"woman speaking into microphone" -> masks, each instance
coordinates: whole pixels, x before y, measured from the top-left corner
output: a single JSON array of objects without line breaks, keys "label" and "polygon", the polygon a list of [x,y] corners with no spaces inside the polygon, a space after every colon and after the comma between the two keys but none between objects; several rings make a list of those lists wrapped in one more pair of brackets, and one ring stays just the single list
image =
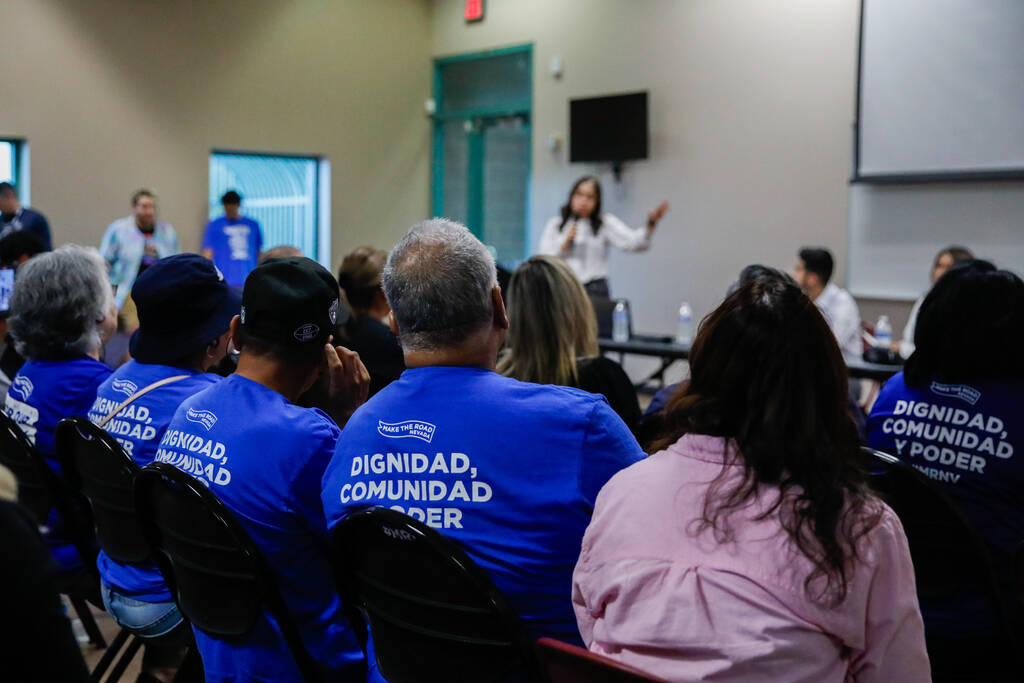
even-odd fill
[{"label": "woman speaking into microphone", "polygon": [[610,294],[607,278],[608,245],[627,251],[644,251],[650,246],[651,236],[658,222],[669,208],[665,201],[648,214],[646,228],[632,229],[613,215],[601,212],[601,186],[595,176],[583,176],[573,186],[568,201],[561,209],[561,216],[549,220],[541,236],[539,253],[563,258],[583,283],[589,296],[609,298]]}]

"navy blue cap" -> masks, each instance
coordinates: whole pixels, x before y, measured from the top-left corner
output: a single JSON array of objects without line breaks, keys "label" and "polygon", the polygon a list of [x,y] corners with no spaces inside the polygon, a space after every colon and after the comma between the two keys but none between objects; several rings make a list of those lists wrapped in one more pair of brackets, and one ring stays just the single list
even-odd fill
[{"label": "navy blue cap", "polygon": [[130,355],[138,361],[146,363],[165,363],[181,358],[202,348],[228,330],[232,319],[241,310],[241,292],[230,287],[212,261],[197,254],[180,254],[158,260],[139,275],[134,284],[131,294],[137,308],[140,326],[130,340]]}]

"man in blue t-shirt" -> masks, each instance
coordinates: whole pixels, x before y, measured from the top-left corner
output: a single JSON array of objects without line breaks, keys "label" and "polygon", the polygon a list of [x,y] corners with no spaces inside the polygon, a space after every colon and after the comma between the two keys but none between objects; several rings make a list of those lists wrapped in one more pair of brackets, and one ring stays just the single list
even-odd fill
[{"label": "man in blue t-shirt", "polygon": [[206,227],[203,243],[203,255],[212,260],[223,273],[229,284],[236,287],[242,287],[247,276],[258,264],[263,242],[259,224],[254,220],[240,215],[241,197],[236,191],[230,190],[221,197],[225,215],[209,222]]},{"label": "man in blue t-shirt", "polygon": [[[330,344],[340,303],[338,284],[328,271],[307,258],[274,259],[255,269],[246,282],[240,315],[231,321],[232,340],[241,352],[236,373],[181,403],[158,448],[155,461],[170,463],[202,480],[234,514],[264,553],[281,593],[314,660],[321,666],[325,680],[362,680],[365,668],[362,651],[343,613],[328,560],[326,526],[319,498],[320,482],[340,434],[338,426],[365,399],[370,377],[354,352]],[[301,681],[301,676],[273,618],[266,613],[248,634],[239,638],[222,638],[194,629],[207,681]],[[333,414],[295,405],[296,400],[313,385],[324,371]]]},{"label": "man in blue t-shirt", "polygon": [[[220,376],[206,372],[228,354],[230,321],[241,309],[241,295],[227,284],[211,260],[195,254],[178,254],[157,261],[136,278],[131,295],[137,307],[140,326],[130,341],[131,360],[119,368],[98,389],[88,417],[110,433],[141,468],[153,461],[159,442],[179,405],[189,397],[221,380]],[[154,676],[173,677],[182,655],[180,643],[151,639],[167,634],[184,621],[160,573],[156,566],[120,564],[101,551],[96,562],[102,581],[102,597],[107,610],[119,624],[147,638],[142,670]]]},{"label": "man in blue t-shirt", "polygon": [[535,636],[549,636],[576,643],[581,642],[570,600],[572,574],[597,493],[613,474],[644,457],[634,437],[603,397],[570,388],[525,383],[494,373],[496,359],[509,325],[496,277],[495,262],[486,249],[464,226],[439,218],[415,225],[391,253],[384,271],[383,287],[392,311],[390,324],[402,343],[407,371],[356,412],[346,426],[324,479],[323,506],[330,527],[357,508],[379,504],[406,513],[462,543],[472,558],[490,575]]}]

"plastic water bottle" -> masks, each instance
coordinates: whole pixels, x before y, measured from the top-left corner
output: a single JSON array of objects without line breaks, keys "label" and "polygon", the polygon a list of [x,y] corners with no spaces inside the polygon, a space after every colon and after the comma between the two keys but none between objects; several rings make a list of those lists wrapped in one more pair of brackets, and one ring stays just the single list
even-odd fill
[{"label": "plastic water bottle", "polygon": [[624,300],[618,300],[613,310],[612,339],[616,342],[625,342],[629,340],[629,311]]},{"label": "plastic water bottle", "polygon": [[891,345],[893,331],[888,316],[882,314],[878,320],[875,327],[874,336],[876,340],[875,347],[880,348],[889,349]]},{"label": "plastic water bottle", "polygon": [[674,341],[678,344],[686,345],[692,343],[693,333],[693,315],[692,310],[688,302],[683,302],[679,309],[677,317],[677,326]]}]

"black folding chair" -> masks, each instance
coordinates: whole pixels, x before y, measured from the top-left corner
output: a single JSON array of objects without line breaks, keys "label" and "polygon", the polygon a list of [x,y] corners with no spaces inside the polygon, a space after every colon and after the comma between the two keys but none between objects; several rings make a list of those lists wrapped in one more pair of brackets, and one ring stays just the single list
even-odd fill
[{"label": "black folding chair", "polygon": [[[996,578],[990,554],[983,540],[955,503],[925,475],[889,454],[862,447],[862,459],[869,476],[869,482],[899,517],[906,534],[914,566],[918,597],[923,613],[927,614],[931,608],[952,609],[966,597],[973,596],[987,600],[991,609],[992,620],[999,632],[996,637],[955,639],[962,645],[956,650],[985,652],[985,664],[996,670],[1017,671],[1018,659],[1013,649],[1014,638]],[[961,672],[943,665],[949,659],[950,639],[931,636],[926,620],[926,638],[935,681],[976,680],[977,668]],[[993,662],[992,657],[1006,661]]]},{"label": "black folding chair", "polygon": [[166,463],[152,463],[138,471],[134,486],[135,508],[149,547],[182,613],[194,626],[215,637],[237,637],[249,633],[266,609],[275,619],[304,680],[312,682],[323,678],[318,666],[306,648],[296,625],[274,581],[270,569],[256,545],[231,513],[205,485],[190,475]]},{"label": "black folding chair", "polygon": [[[55,434],[56,450],[62,457],[65,477],[69,484],[83,495],[91,507],[96,537],[100,547],[115,561],[128,565],[153,564],[149,545],[136,515],[133,487],[134,478],[140,469],[107,432],[82,416],[63,419],[58,425]],[[97,681],[113,663],[109,681],[118,680],[145,640],[123,627],[92,673]],[[119,650],[126,644],[126,648],[118,659]],[[184,624],[181,628],[188,632],[188,625]]]},{"label": "black folding chair", "polygon": [[[590,296],[589,298],[594,309],[598,327],[598,337],[610,339],[613,337],[613,326],[614,308],[621,299],[614,299],[603,297]],[[631,339],[633,335],[632,320],[631,314],[629,317],[629,332]],[[628,311],[629,309],[629,302],[623,299],[620,301],[625,301]]]},{"label": "black folding chair", "polygon": [[107,644],[86,601],[102,607],[99,591],[99,578],[95,568],[96,548],[91,532],[91,523],[82,516],[89,511],[82,501],[76,499],[66,480],[53,471],[16,423],[0,409],[0,463],[12,471],[18,483],[18,500],[33,516],[45,535],[45,526],[50,517],[51,510],[55,509],[64,526],[64,530],[82,562],[82,570],[78,572],[62,572],[58,577],[57,591],[68,597],[92,644],[99,649],[107,648]]},{"label": "black folding chair", "polygon": [[514,680],[540,680],[532,648],[513,609],[488,577],[456,543],[408,516],[386,508],[373,507],[350,514],[332,530],[331,552],[336,581],[344,604],[362,611],[369,624],[379,672],[392,683],[421,683],[470,681],[480,683]]},{"label": "black folding chair", "polygon": [[18,483],[18,502],[33,514],[38,525],[45,525],[55,504],[54,497],[51,492],[55,484],[55,473],[42,463],[42,459],[22,430],[4,411],[0,410],[0,462],[13,473]]}]

